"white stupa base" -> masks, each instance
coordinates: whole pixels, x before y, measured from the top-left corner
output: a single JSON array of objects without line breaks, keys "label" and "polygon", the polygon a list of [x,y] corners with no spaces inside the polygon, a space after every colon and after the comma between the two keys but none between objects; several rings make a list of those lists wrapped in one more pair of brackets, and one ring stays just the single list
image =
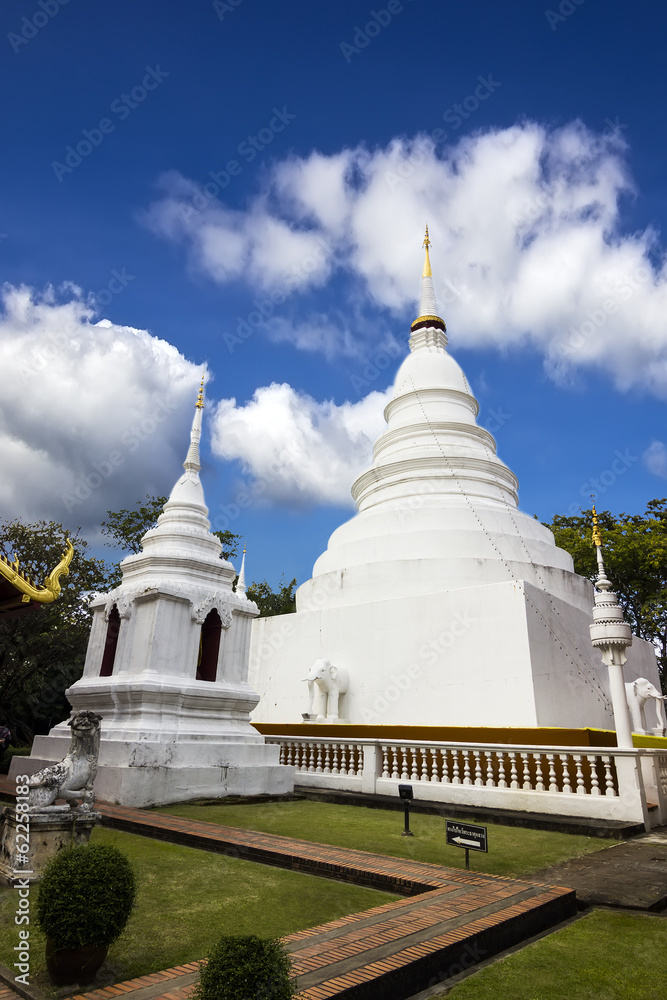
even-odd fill
[{"label": "white stupa base", "polygon": [[[101,739],[99,763],[94,789],[99,800],[137,808],[155,806],[198,798],[223,798],[228,796],[275,795],[292,793],[294,785],[294,769],[278,763],[279,747],[261,742],[256,743],[228,741],[190,740],[171,742],[136,739],[132,741]],[[56,762],[65,756],[69,743],[67,735],[58,733],[57,728],[48,736],[36,737],[30,758],[22,758],[21,773],[33,773],[48,764]]]},{"label": "white stupa base", "polygon": [[[325,657],[349,672],[349,690],[341,696],[341,714],[354,725],[413,726],[614,728],[607,670],[589,640],[590,613],[525,581],[507,582],[323,609],[260,619],[253,624],[249,682],[264,695],[252,716],[253,723],[284,724],[302,722],[307,695],[302,679],[315,659]],[[650,644],[634,638],[624,673],[629,680],[642,675],[658,684],[655,655]]]}]

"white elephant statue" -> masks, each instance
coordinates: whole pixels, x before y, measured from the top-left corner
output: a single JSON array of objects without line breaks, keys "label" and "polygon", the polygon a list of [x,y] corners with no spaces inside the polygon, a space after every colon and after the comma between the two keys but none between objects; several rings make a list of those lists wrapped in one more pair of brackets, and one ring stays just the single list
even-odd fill
[{"label": "white elephant statue", "polygon": [[657,728],[665,730],[664,705],[667,696],[661,694],[648,679],[641,677],[625,684],[627,699],[631,717],[633,732],[651,735],[652,731],[647,728],[644,707],[649,700],[654,699],[657,719]]},{"label": "white elephant statue", "polygon": [[309,694],[309,701],[308,716],[312,715],[316,692],[318,697],[316,721],[337,721],[339,717],[339,697],[348,690],[349,677],[346,669],[334,666],[329,659],[316,659],[313,664],[307,676],[303,680],[308,682]]}]

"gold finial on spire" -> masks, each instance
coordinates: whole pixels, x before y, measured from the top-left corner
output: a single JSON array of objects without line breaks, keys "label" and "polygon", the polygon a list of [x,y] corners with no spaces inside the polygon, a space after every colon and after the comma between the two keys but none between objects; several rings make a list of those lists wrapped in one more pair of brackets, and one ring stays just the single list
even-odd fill
[{"label": "gold finial on spire", "polygon": [[204,386],[205,374],[206,373],[202,374],[201,382],[196,405],[196,408],[203,409],[204,407]]},{"label": "gold finial on spire", "polygon": [[431,242],[429,238],[428,226],[426,223],[425,236],[423,243],[425,250],[425,259],[422,277],[431,277],[432,275],[429,254],[429,249]]},{"label": "gold finial on spire", "polygon": [[[593,515],[593,520],[592,539],[594,546],[598,547],[598,548],[602,546],[602,539],[601,537],[595,504],[593,503],[592,507]],[[590,496],[594,498],[594,494]]]}]

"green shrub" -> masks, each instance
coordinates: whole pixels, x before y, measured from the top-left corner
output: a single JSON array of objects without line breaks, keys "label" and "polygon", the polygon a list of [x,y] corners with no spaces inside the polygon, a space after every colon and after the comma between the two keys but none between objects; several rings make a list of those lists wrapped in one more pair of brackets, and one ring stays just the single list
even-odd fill
[{"label": "green shrub", "polygon": [[11,761],[13,757],[29,756],[31,751],[31,747],[14,747],[10,745],[5,752],[0,761],[0,774],[8,774]]},{"label": "green shrub", "polygon": [[200,977],[194,991],[192,1000],[280,1000],[288,1000],[295,995],[297,981],[292,977],[290,957],[281,941],[261,939],[255,936],[227,936],[220,939],[209,956],[207,963],[200,966]]},{"label": "green shrub", "polygon": [[82,845],[59,852],[46,866],[39,888],[37,916],[40,927],[57,948],[76,948],[85,944],[107,946],[119,936],[126,924],[133,906],[136,890],[134,873],[128,860],[117,848],[104,845]]}]

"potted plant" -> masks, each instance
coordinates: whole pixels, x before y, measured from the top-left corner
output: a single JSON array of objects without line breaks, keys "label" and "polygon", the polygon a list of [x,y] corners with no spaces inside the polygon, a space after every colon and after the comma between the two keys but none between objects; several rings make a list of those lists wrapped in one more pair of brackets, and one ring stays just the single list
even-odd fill
[{"label": "potted plant", "polygon": [[246,1000],[250,997],[261,997],[267,1000],[290,1000],[296,993],[296,980],[293,976],[290,956],[281,941],[250,936],[224,936],[214,947],[206,962],[200,965],[199,978],[192,996],[192,1000]]},{"label": "potted plant", "polygon": [[119,936],[126,924],[134,903],[136,889],[134,873],[128,859],[114,847],[102,845],[81,845],[58,852],[46,866],[39,888],[37,911],[38,922],[46,936],[46,960],[50,980],[53,985],[84,984],[91,982],[105,959],[109,945]]}]

